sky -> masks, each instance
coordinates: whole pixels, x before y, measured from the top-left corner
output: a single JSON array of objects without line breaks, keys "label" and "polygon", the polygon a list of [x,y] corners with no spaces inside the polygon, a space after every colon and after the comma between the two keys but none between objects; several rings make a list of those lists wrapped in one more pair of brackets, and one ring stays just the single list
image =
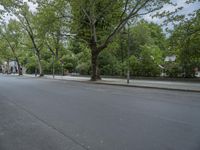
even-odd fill
[{"label": "sky", "polygon": [[[200,2],[193,3],[189,4],[186,4],[186,1],[188,0],[174,0],[172,1],[178,5],[175,7],[173,7],[169,5],[165,5],[162,9],[163,10],[169,11],[173,11],[177,8],[179,7],[183,7],[183,9],[178,13],[182,14],[187,15],[191,13],[195,10],[196,10],[200,9]],[[163,20],[159,18],[152,18],[151,15],[147,15],[143,17],[145,18],[144,19],[150,22],[153,22],[158,24],[162,24]]]},{"label": "sky", "polygon": [[[186,1],[188,0],[174,0],[172,1],[178,5],[175,7],[170,6],[172,5],[166,5],[161,9],[163,10],[172,11],[176,8],[180,7],[184,7],[184,9],[180,11],[180,14],[186,14],[186,15],[194,11],[195,10],[200,9],[200,2],[190,4],[186,4]],[[143,17],[145,18],[144,19],[150,22],[153,22],[158,24],[162,24],[163,20],[163,19],[156,18],[152,18],[152,16],[151,15],[147,15]],[[27,1],[29,0],[24,0],[24,2],[27,2],[30,7],[31,12],[32,11],[36,11],[36,5],[35,5],[31,3]],[[5,19],[7,23],[10,18],[10,16],[6,16]],[[173,27],[169,25],[168,28],[173,28]],[[0,8],[1,10],[1,6]]]}]

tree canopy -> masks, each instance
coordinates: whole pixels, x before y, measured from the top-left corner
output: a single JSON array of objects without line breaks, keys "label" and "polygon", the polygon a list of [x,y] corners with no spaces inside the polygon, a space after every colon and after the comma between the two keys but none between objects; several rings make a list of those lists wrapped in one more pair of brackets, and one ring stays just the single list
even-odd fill
[{"label": "tree canopy", "polygon": [[[21,0],[2,0],[0,4],[3,8],[1,14],[0,39],[1,59],[6,61],[11,58],[18,62],[19,68],[22,66],[26,67],[28,73],[39,72],[40,76],[54,72],[58,74],[70,72],[75,72],[90,75],[92,80],[96,80],[100,79],[100,75],[108,75],[125,76],[127,70],[131,70],[131,75],[136,76],[159,76],[164,71],[167,75],[176,74],[175,76],[180,76],[181,72],[186,77],[194,77],[195,71],[199,66],[199,22],[199,11],[192,12],[189,17],[185,17],[177,12],[183,8],[176,8],[174,12],[163,11],[163,6],[167,5],[172,7],[176,5],[170,0],[123,0],[125,1],[117,0],[75,0],[71,1],[65,0],[31,0],[27,1]],[[163,32],[163,28],[160,25],[144,20],[146,14],[151,14],[158,17],[166,17],[165,23],[172,22],[176,22],[175,26],[170,33]],[[176,62],[166,62],[164,57],[176,55]],[[10,21],[5,22],[3,19],[7,15],[12,16]],[[197,0],[189,0],[187,4],[198,2]],[[30,4],[35,7],[34,11],[30,8]]]}]

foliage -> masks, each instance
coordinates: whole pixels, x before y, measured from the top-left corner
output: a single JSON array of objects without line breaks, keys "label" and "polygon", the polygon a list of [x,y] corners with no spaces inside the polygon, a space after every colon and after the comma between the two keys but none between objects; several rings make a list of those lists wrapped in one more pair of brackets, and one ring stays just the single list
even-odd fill
[{"label": "foliage", "polygon": [[159,64],[160,66],[162,62],[162,52],[159,48],[158,46],[152,45],[148,46],[150,45],[144,45],[143,47],[142,45],[142,50],[140,56],[141,67],[140,65],[141,73],[141,75],[144,76],[159,76],[161,71],[160,70]]},{"label": "foliage", "polygon": [[[19,64],[27,68],[27,73],[33,73],[37,70],[41,75],[46,74],[51,74],[54,66],[56,75],[65,72],[75,72],[86,75],[90,75],[93,80],[99,79],[100,75],[125,76],[129,68],[132,76],[159,76],[164,69],[169,77],[176,77],[182,75],[186,77],[194,77],[194,69],[200,66],[200,53],[199,49],[200,37],[200,14],[198,10],[189,17],[174,15],[182,8],[178,8],[172,13],[160,11],[163,5],[167,4],[171,5],[171,0],[143,0],[139,1],[131,0],[120,1],[108,0],[75,0],[71,1],[65,0],[30,0],[27,2],[20,0],[2,0],[0,3],[4,8],[0,13],[0,18],[2,23],[0,27],[1,34],[0,47],[0,57],[1,61],[14,60],[18,60]],[[148,22],[143,19],[143,15],[150,14],[154,14],[159,11],[156,16],[166,17],[173,22],[179,21],[179,23],[169,35],[169,39],[162,30],[162,27],[154,23]],[[166,56],[170,56],[176,54],[176,62],[164,62]],[[2,18],[6,13],[15,17],[6,24]],[[35,4],[36,10],[34,11],[29,8],[30,3]],[[196,1],[187,1],[190,3]]]},{"label": "foliage", "polygon": [[80,2],[79,0],[71,1],[73,22],[72,25],[72,31],[78,31],[77,36],[86,42],[88,46],[91,50],[92,74],[91,79],[96,80],[100,78],[100,73],[98,67],[99,64],[98,61],[99,54],[108,47],[110,43],[112,43],[117,34],[120,32],[131,19],[135,20],[145,14],[151,13],[155,11],[160,9],[165,4],[170,3],[170,0],[143,0],[139,1],[131,0],[122,1],[104,0],[97,0],[93,1],[89,0],[84,0]]},{"label": "foliage", "polygon": [[171,37],[170,38],[172,47],[178,50],[180,65],[182,68],[182,72],[186,73],[185,74],[185,77],[189,77],[194,76],[195,73],[193,69],[200,66],[200,50],[199,46],[200,40],[200,11],[197,11],[197,12],[194,18],[192,18],[189,20],[185,20],[181,22],[181,24],[176,27]]}]

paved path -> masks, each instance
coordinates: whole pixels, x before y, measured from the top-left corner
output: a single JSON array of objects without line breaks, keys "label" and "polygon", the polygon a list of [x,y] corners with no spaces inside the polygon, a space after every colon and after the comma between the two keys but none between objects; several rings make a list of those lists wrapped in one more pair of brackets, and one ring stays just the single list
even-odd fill
[{"label": "paved path", "polygon": [[200,150],[200,94],[196,93],[164,90],[153,89],[131,88],[116,86],[89,84],[83,82],[61,81],[57,80],[39,79],[26,77],[0,76],[0,150]]},{"label": "paved path", "polygon": [[[191,91],[200,92],[200,82],[194,83],[196,82],[190,82],[166,81],[161,81],[143,80],[130,80],[130,82],[128,85],[127,82],[125,79],[116,79],[108,78],[104,78],[100,81],[98,81],[95,83],[102,84],[107,84],[114,85],[127,86],[138,87],[155,88],[172,90],[176,90]],[[55,76],[55,79],[65,80],[74,81],[88,81],[91,79],[88,77],[84,77],[66,76]],[[46,78],[52,79],[54,77],[51,75],[45,75]],[[34,75],[24,75],[27,76],[34,77]]]}]

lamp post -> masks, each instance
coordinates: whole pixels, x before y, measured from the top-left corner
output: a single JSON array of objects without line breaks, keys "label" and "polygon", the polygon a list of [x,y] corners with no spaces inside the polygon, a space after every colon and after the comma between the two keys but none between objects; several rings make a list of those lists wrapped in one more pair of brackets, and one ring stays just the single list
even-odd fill
[{"label": "lamp post", "polygon": [[130,53],[130,24],[128,21],[127,25],[128,33],[128,45],[127,52],[128,60],[127,73],[127,84],[131,83],[130,82],[130,59],[129,61]]}]

